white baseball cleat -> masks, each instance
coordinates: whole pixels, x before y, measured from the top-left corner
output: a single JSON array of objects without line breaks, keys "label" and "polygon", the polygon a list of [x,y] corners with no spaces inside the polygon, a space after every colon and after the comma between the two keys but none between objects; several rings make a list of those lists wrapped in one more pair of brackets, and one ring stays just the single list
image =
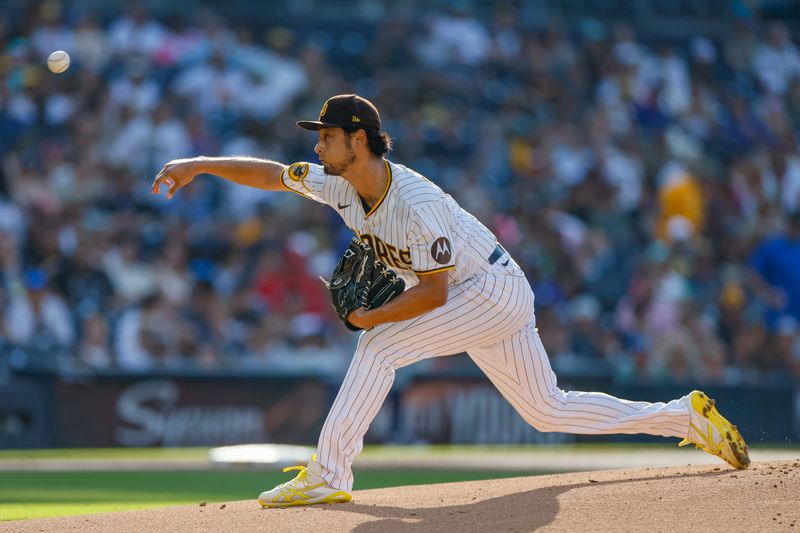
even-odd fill
[{"label": "white baseball cleat", "polygon": [[352,497],[349,493],[329,486],[325,480],[321,477],[322,467],[316,460],[316,456],[312,456],[311,460],[306,467],[298,466],[284,468],[283,471],[299,470],[299,474],[293,479],[277,486],[273,489],[261,493],[258,500],[262,507],[268,508],[333,503],[342,503],[351,501]]}]

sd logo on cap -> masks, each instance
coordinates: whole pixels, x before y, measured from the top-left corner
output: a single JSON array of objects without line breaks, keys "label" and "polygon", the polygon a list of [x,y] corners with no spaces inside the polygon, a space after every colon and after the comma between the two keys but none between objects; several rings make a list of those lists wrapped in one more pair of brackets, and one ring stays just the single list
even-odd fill
[{"label": "sd logo on cap", "polygon": [[317,131],[321,129],[338,127],[347,128],[357,125],[358,128],[371,129],[379,132],[381,128],[381,122],[378,110],[369,100],[354,94],[345,94],[330,97],[323,106],[317,121],[298,121],[297,125],[302,128],[313,131]]}]

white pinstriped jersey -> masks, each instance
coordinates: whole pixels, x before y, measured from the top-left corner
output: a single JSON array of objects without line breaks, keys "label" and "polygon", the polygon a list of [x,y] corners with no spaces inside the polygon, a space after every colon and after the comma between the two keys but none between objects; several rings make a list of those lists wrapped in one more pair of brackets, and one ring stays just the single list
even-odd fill
[{"label": "white pinstriped jersey", "polygon": [[378,255],[412,287],[425,273],[448,271],[450,285],[446,303],[411,319],[384,323],[362,332],[349,368],[322,429],[317,447],[318,471],[330,490],[351,491],[353,484],[352,462],[363,447],[363,438],[394,383],[396,369],[430,358],[466,352],[528,424],[542,431],[565,431],[584,434],[643,433],[684,438],[689,435],[690,411],[688,396],[665,403],[632,402],[597,392],[566,392],[559,388],[536,327],[533,292],[520,267],[509,258],[487,262],[497,245],[493,234],[438,187],[409,168],[386,161],[389,182],[381,198],[370,209],[365,209],[354,187],[341,177],[326,175],[321,166],[295,162],[280,173],[284,186],[302,195],[333,207],[356,234],[372,245]]},{"label": "white pinstriped jersey", "polygon": [[304,162],[291,164],[281,174],[280,179],[287,188],[306,197],[331,206],[340,214],[347,226],[376,251],[376,255],[398,274],[409,287],[418,284],[418,276],[449,270],[449,286],[457,285],[490,268],[487,259],[497,247],[497,237],[473,216],[461,208],[454,199],[422,175],[404,166],[385,160],[388,182],[387,188],[379,200],[367,212],[354,186],[341,177],[324,174],[323,166]]}]

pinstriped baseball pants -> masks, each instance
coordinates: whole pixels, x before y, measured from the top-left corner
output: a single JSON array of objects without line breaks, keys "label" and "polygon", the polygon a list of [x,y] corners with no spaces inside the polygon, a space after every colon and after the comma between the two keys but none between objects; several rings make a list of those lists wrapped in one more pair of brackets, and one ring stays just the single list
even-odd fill
[{"label": "pinstriped baseball pants", "polygon": [[393,383],[395,369],[429,358],[466,352],[525,420],[538,430],[585,434],[638,433],[685,438],[689,428],[689,411],[682,398],[666,403],[632,402],[596,392],[565,392],[557,387],[557,382],[535,326],[534,295],[521,270],[511,261],[508,266],[494,265],[489,273],[475,277],[451,289],[445,305],[410,320],[381,325],[362,333],[350,366],[322,429],[317,450],[317,459],[322,466],[324,479],[334,488],[350,491],[353,484],[351,464],[363,447],[363,438],[370,424],[380,409]]}]

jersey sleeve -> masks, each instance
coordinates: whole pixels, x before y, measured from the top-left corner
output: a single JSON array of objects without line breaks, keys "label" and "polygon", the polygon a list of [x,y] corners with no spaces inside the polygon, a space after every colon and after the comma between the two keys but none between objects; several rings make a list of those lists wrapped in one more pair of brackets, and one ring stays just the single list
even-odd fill
[{"label": "jersey sleeve", "polygon": [[325,174],[322,166],[305,162],[296,162],[284,168],[280,175],[280,179],[284,187],[291,191],[318,202],[330,205],[331,190],[331,177]]},{"label": "jersey sleeve", "polygon": [[418,276],[431,274],[455,268],[455,260],[456,252],[453,248],[453,241],[448,212],[444,205],[436,202],[431,202],[418,207],[409,220],[409,247],[412,268]]}]

